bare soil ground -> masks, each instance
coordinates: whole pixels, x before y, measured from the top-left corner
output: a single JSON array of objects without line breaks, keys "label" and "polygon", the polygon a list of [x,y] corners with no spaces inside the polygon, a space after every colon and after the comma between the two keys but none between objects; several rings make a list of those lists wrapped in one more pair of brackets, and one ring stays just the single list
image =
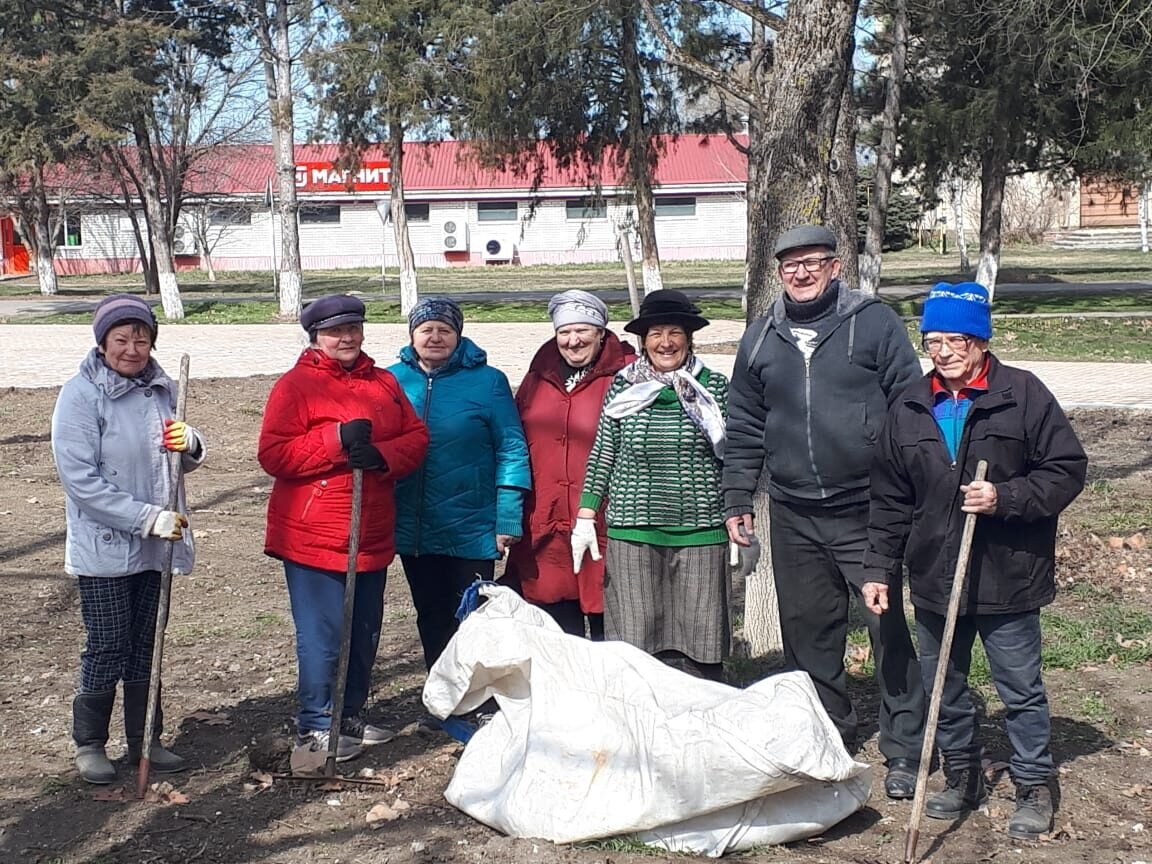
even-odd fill
[{"label": "bare soil ground", "polygon": [[[70,705],[83,635],[74,586],[62,572],[63,497],[52,467],[47,430],[56,390],[0,391],[0,719],[0,862],[116,864],[198,862],[423,862],[538,861],[544,864],[643,861],[672,857],[618,841],[570,847],[504,837],[450,807],[441,797],[460,750],[445,735],[417,732],[423,671],[410,600],[398,568],[392,574],[370,708],[373,718],[402,732],[395,741],[372,749],[344,769],[369,769],[388,786],[332,790],[269,783],[254,773],[248,757],[258,737],[288,731],[293,714],[295,662],[292,627],[280,567],[261,554],[265,502],[271,484],[253,458],[258,427],[271,379],[194,381],[188,415],[210,441],[209,464],[187,480],[200,557],[196,572],[175,584],[165,661],[167,742],[190,760],[194,770],[176,777],[166,803],[137,803],[81,783],[71,765]],[[1011,842],[1002,831],[1011,808],[1011,784],[1001,778],[989,809],[951,827],[925,820],[919,851],[936,861],[1133,862],[1152,858],[1152,664],[1108,655],[1047,673],[1064,798],[1051,839],[1036,843]],[[1062,593],[1055,609],[1072,621],[1088,621],[1099,607],[1148,611],[1152,556],[1136,535],[1152,506],[1152,415],[1077,411],[1073,417],[1092,458],[1092,486],[1067,516],[1060,550]],[[821,838],[741,856],[748,861],[900,862],[909,804],[889,802],[880,794],[862,811]],[[997,703],[990,698],[985,728],[991,772],[1008,756]],[[1131,632],[1131,623],[1097,634],[1101,642],[1138,647],[1152,632]],[[856,685],[866,722],[875,722],[875,694],[867,679]],[[377,803],[389,804],[398,818],[370,824],[365,817]],[[879,762],[873,737],[860,758]],[[134,772],[119,762],[127,786]]]}]

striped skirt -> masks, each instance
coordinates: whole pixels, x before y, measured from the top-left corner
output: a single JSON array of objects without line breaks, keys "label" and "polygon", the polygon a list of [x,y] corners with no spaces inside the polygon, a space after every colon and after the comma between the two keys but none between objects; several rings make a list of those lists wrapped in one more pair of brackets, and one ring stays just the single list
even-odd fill
[{"label": "striped skirt", "polygon": [[652,654],[663,651],[679,651],[698,663],[711,664],[721,663],[729,654],[730,632],[728,609],[728,587],[727,544],[686,547],[667,547],[608,539],[604,588],[604,623],[606,639],[624,641]]}]

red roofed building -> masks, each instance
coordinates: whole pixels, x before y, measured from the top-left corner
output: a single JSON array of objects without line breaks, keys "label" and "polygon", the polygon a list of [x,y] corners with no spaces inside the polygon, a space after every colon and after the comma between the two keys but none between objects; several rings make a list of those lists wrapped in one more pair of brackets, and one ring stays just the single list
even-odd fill
[{"label": "red roofed building", "polygon": [[[553,264],[617,260],[616,227],[632,210],[616,168],[607,164],[601,172],[601,200],[593,200],[579,171],[561,169],[550,157],[541,161],[539,182],[533,191],[534,166],[521,171],[483,167],[465,142],[409,143],[405,147],[404,180],[409,232],[418,267],[492,263]],[[662,259],[743,259],[746,245],[746,158],[725,136],[684,135],[667,139],[655,173],[657,234]],[[275,170],[271,145],[220,145],[196,161],[177,238],[178,266],[199,267],[201,252],[191,220],[207,217],[209,254],[216,269],[268,270],[279,250],[279,219],[265,199]],[[340,149],[335,145],[297,146],[297,187],[301,202],[300,231],[302,262],[305,269],[396,266],[392,226],[379,215],[387,210],[389,167],[383,154],[368,152],[352,178],[333,168]],[[118,272],[140,269],[128,215],[116,206],[111,178],[68,172],[65,210],[56,261],[59,273]],[[19,239],[9,223],[0,234],[6,271],[21,260]]]}]

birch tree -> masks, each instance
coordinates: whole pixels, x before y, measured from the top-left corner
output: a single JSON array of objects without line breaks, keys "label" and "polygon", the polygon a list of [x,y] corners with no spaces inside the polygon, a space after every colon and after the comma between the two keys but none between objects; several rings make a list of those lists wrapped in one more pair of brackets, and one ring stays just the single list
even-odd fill
[{"label": "birch tree", "polygon": [[294,71],[302,53],[306,51],[318,29],[324,5],[323,0],[239,0],[238,11],[261,52],[276,175],[275,186],[281,232],[281,252],[279,260],[279,316],[284,320],[298,320],[302,305],[302,270],[298,221],[299,205],[295,181],[295,147],[296,125],[295,115],[296,83]]}]

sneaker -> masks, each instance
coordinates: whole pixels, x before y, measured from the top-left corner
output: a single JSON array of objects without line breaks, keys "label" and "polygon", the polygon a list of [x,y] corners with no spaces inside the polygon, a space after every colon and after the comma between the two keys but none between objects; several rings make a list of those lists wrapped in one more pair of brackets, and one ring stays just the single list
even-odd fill
[{"label": "sneaker", "polygon": [[376,726],[365,721],[361,715],[343,716],[341,722],[341,738],[345,737],[358,740],[364,745],[374,745],[388,742],[395,737],[394,731],[385,727]]},{"label": "sneaker", "polygon": [[981,767],[977,764],[960,768],[951,768],[945,764],[946,788],[928,799],[925,806],[925,813],[928,817],[938,819],[956,819],[968,811],[979,809],[987,804],[988,796]]},{"label": "sneaker", "polygon": [[[316,752],[327,752],[329,741],[329,730],[311,730],[297,735],[294,749],[306,749]],[[336,762],[344,762],[355,758],[363,752],[363,746],[361,741],[343,734],[339,738],[336,755]]]},{"label": "sneaker", "polygon": [[1046,785],[1017,785],[1016,808],[1009,822],[1007,832],[1011,838],[1023,840],[1035,840],[1051,831],[1054,810],[1051,789]]}]

